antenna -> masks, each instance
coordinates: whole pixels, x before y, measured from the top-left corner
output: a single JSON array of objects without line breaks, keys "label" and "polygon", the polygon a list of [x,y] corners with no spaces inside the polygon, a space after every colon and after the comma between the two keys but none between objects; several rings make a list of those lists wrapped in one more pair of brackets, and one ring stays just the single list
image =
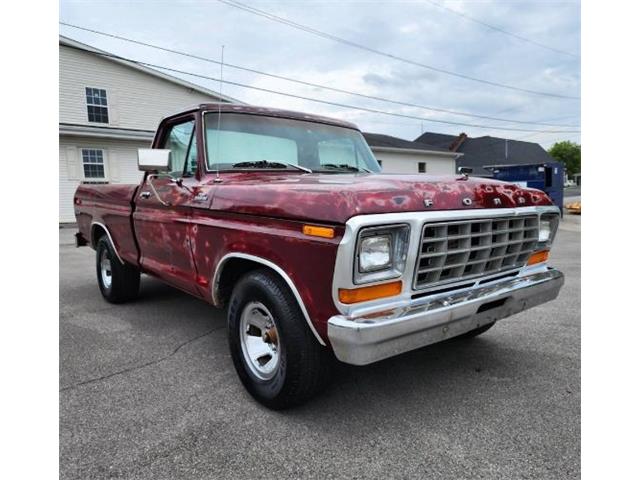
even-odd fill
[{"label": "antenna", "polygon": [[220,136],[221,114],[222,95],[223,79],[224,55],[224,50],[225,46],[223,44],[221,47],[220,78],[219,87],[218,116],[217,123],[216,148],[216,153],[215,157],[216,163],[216,175],[215,182],[221,182],[219,171],[219,164]]}]

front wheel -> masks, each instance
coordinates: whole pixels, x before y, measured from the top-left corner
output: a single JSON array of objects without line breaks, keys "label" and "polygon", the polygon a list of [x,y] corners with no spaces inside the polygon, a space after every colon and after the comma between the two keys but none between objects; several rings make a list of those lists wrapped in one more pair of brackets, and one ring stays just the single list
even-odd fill
[{"label": "front wheel", "polygon": [[135,267],[127,263],[122,263],[117,256],[106,235],[103,235],[98,241],[96,248],[96,268],[97,278],[100,290],[104,298],[111,303],[121,303],[135,299],[138,295],[140,282],[140,271]]},{"label": "front wheel", "polygon": [[288,408],[308,400],[324,386],[327,380],[331,359],[326,349],[321,346],[310,330],[298,305],[287,285],[275,274],[267,270],[256,270],[245,275],[234,288],[229,307],[228,318],[229,343],[234,366],[244,386],[253,397],[265,406],[274,409]]}]

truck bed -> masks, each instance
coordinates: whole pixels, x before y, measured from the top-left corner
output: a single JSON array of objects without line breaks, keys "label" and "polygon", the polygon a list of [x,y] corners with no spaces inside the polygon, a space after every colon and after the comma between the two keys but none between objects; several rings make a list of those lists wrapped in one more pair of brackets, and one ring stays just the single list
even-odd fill
[{"label": "truck bed", "polygon": [[136,265],[138,261],[138,250],[135,240],[132,221],[133,200],[139,185],[135,184],[101,185],[83,184],[77,188],[74,198],[74,206],[79,232],[81,239],[93,247],[101,234],[107,232],[121,259]]}]

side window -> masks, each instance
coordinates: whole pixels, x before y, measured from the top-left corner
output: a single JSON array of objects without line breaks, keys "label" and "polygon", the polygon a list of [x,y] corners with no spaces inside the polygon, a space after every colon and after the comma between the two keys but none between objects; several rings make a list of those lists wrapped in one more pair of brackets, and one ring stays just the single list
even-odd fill
[{"label": "side window", "polygon": [[107,94],[105,89],[85,87],[88,121],[94,123],[103,123],[108,124],[109,122],[107,98]]},{"label": "side window", "polygon": [[84,183],[106,183],[104,153],[103,149],[84,148],[81,151]]},{"label": "side window", "polygon": [[426,162],[418,162],[418,172],[421,173],[426,173]]},{"label": "side window", "polygon": [[192,120],[184,123],[177,124],[172,127],[164,142],[163,148],[171,150],[171,159],[170,174],[175,177],[189,176],[195,173],[197,153],[194,131],[194,126],[195,122]]},{"label": "side window", "polygon": [[195,175],[197,168],[197,136],[194,129],[189,149],[187,155],[186,166],[185,164],[184,175],[186,177]]}]

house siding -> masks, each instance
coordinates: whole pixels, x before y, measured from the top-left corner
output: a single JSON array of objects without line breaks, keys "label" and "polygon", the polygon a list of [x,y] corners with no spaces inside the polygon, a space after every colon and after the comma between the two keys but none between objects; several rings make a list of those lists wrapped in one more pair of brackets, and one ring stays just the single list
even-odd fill
[{"label": "house siding", "polygon": [[[173,83],[101,57],[95,54],[60,45],[60,62],[59,119],[60,123],[147,130],[155,130],[159,122],[163,117],[197,104],[216,101],[216,98]],[[85,87],[106,89],[109,112],[109,124],[92,123],[88,121],[85,93]]]},{"label": "house siding", "polygon": [[105,180],[111,183],[137,184],[141,181],[142,173],[137,168],[137,148],[149,148],[150,142],[143,141],[131,141],[100,138],[68,136],[60,136],[59,147],[60,166],[59,173],[60,182],[59,201],[59,222],[74,222],[73,196],[76,189],[84,179],[81,152],[82,148],[103,150],[104,154],[105,174]]},{"label": "house siding", "polygon": [[376,159],[382,162],[382,172],[388,173],[418,174],[418,162],[426,162],[426,174],[433,174],[437,175],[444,174],[455,174],[456,162],[454,156],[446,157],[430,154],[427,152],[423,153],[397,152],[386,152],[376,151],[375,146],[372,150]]},{"label": "house siding", "polygon": [[[160,78],[95,54],[60,44],[59,49],[59,123],[104,128],[107,138],[65,134],[61,132],[59,139],[59,222],[74,222],[73,196],[77,187],[83,180],[81,148],[95,148],[104,150],[106,180],[110,183],[139,183],[142,174],[137,170],[137,148],[150,147],[150,140],[128,140],[110,137],[109,129],[131,129],[151,132],[155,131],[161,119],[169,115],[201,103],[215,103],[219,98],[166,79]],[[88,122],[85,87],[105,89],[107,96],[109,124]]]}]

